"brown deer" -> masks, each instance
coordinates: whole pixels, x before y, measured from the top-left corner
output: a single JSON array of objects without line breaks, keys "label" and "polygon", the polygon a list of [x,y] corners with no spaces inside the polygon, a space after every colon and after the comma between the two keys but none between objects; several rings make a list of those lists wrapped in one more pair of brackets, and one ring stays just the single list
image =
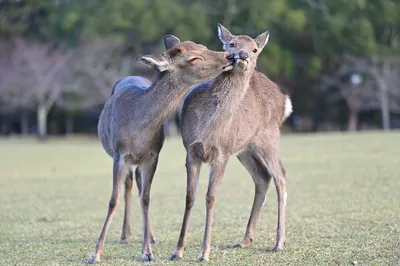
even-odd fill
[{"label": "brown deer", "polygon": [[112,94],[102,110],[98,125],[98,132],[103,148],[113,159],[113,186],[106,219],[94,250],[86,263],[95,263],[99,261],[104,249],[104,242],[113,216],[119,203],[121,186],[125,182],[125,215],[120,242],[127,242],[130,232],[129,219],[130,197],[133,181],[131,165],[138,165],[135,172],[136,183],[139,190],[143,221],[142,261],[153,261],[154,257],[151,248],[152,235],[149,218],[150,189],[164,139],[163,122],[174,110],[193,85],[213,78],[224,71],[233,69],[232,62],[228,60],[229,53],[208,50],[205,46],[188,41],[181,43],[179,39],[172,35],[168,35],[163,38],[166,50],[163,54],[142,56],[137,59],[160,73],[152,85],[147,88],[147,81],[136,77],[126,77],[118,81],[113,85]]},{"label": "brown deer", "polygon": [[246,247],[254,238],[256,225],[262,207],[266,200],[266,194],[271,178],[274,178],[278,199],[278,218],[277,239],[273,251],[280,251],[284,248],[285,230],[285,209],[287,196],[285,171],[280,160],[279,150],[280,126],[292,111],[292,105],[288,95],[282,92],[278,86],[264,75],[255,69],[258,56],[268,41],[269,35],[268,31],[261,34],[255,39],[245,35],[235,36],[218,23],[218,31],[225,50],[231,53],[235,60],[234,67],[231,71],[222,73],[213,80],[196,86],[189,94],[185,100],[182,112],[182,132],[183,142],[187,152],[186,162],[187,174],[187,190],[185,211],[180,235],[177,246],[170,259],[175,260],[182,258],[187,242],[187,235],[190,213],[195,199],[201,163],[210,163],[209,183],[206,198],[206,220],[204,238],[202,245],[199,262],[208,261],[210,251],[211,231],[216,195],[223,176],[226,165],[230,156],[235,154],[251,176],[255,185],[255,196],[244,239],[234,247]]}]

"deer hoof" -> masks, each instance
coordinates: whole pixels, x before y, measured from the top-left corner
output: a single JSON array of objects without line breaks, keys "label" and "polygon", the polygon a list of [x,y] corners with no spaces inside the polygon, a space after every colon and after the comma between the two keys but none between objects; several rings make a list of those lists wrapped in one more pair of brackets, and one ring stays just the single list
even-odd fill
[{"label": "deer hoof", "polygon": [[151,244],[156,244],[156,239],[153,235],[150,240]]},{"label": "deer hoof", "polygon": [[147,254],[149,255],[143,254],[141,258],[142,261],[144,262],[148,262],[155,261],[153,254]]},{"label": "deer hoof", "polygon": [[278,247],[280,246],[276,246],[270,251],[275,252],[279,252],[283,251],[283,248]]},{"label": "deer hoof", "polygon": [[129,242],[129,240],[127,239],[120,239],[119,242],[119,244],[128,244]]},{"label": "deer hoof", "polygon": [[243,246],[239,243],[236,244],[232,247],[236,249],[237,248],[243,248]]},{"label": "deer hoof", "polygon": [[197,261],[197,262],[201,263],[205,263],[208,262],[208,259],[201,257],[203,258],[199,258]]},{"label": "deer hoof", "polygon": [[174,254],[172,256],[171,254],[170,260],[173,261],[177,261],[182,259],[182,257],[178,255]]},{"label": "deer hoof", "polygon": [[86,263],[87,264],[94,264],[100,262],[100,258],[94,254],[92,254],[88,259]]}]

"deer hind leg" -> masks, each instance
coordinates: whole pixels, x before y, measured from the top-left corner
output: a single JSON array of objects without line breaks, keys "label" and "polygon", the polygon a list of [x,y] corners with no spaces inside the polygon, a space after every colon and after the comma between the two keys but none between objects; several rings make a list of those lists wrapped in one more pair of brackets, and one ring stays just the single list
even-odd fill
[{"label": "deer hind leg", "polygon": [[237,156],[239,160],[249,173],[254,181],[255,189],[255,194],[252,208],[251,213],[249,218],[245,235],[242,241],[234,246],[236,248],[240,247],[244,248],[254,239],[256,230],[256,226],[262,209],[266,201],[266,195],[269,185],[272,176],[268,173],[268,169],[260,162],[256,155],[251,153],[250,151],[246,151]]},{"label": "deer hind leg", "polygon": [[124,197],[125,203],[124,218],[123,223],[120,240],[119,242],[122,244],[127,244],[129,241],[129,237],[131,234],[130,214],[131,204],[131,193],[133,181],[133,174],[131,169],[129,169],[128,173],[125,180],[125,190]]},{"label": "deer hind leg", "polygon": [[122,183],[129,169],[122,158],[117,154],[114,156],[113,169],[113,182],[112,193],[110,198],[108,212],[102,229],[94,250],[90,257],[88,258],[87,263],[92,264],[100,261],[100,256],[102,255],[104,247],[104,242],[110,225],[120,200],[120,192]]},{"label": "deer hind leg", "polygon": [[[138,191],[139,198],[140,200],[141,190],[142,182],[142,178],[139,166],[135,168],[135,178]],[[155,244],[156,243],[156,239],[153,235],[152,232],[151,227],[149,227],[150,235],[150,240],[151,244]]]},{"label": "deer hind leg", "polygon": [[286,173],[282,163],[279,158],[275,158],[274,162],[274,166],[277,172],[276,177],[274,180],[277,192],[278,202],[278,217],[277,238],[276,243],[273,249],[276,252],[284,250],[285,234],[285,219],[287,199],[286,180]]},{"label": "deer hind leg", "polygon": [[285,219],[287,198],[286,183],[286,174],[279,156],[279,149],[277,145],[272,147],[272,145],[267,148],[263,148],[261,151],[265,160],[265,164],[267,167],[274,180],[275,185],[277,193],[278,207],[277,237],[275,247],[271,250],[276,252],[284,250],[285,234]]},{"label": "deer hind leg", "polygon": [[211,232],[213,217],[214,209],[216,200],[216,196],[219,186],[221,183],[227,162],[227,159],[222,159],[212,163],[210,167],[210,173],[208,189],[206,197],[206,220],[204,236],[200,256],[197,262],[208,262],[211,246]]},{"label": "deer hind leg", "polygon": [[143,222],[143,233],[142,256],[142,261],[154,261],[154,256],[152,252],[151,245],[151,234],[149,214],[150,192],[151,186],[155,172],[157,167],[158,159],[158,153],[146,162],[140,165],[141,184],[140,195],[140,200],[142,212]]},{"label": "deer hind leg", "polygon": [[174,251],[169,260],[178,260],[182,258],[184,253],[184,249],[186,248],[187,240],[187,235],[191,210],[194,204],[195,199],[196,195],[201,163],[199,160],[193,159],[188,155],[186,159],[187,181],[187,185],[186,200],[184,216],[183,220],[180,234],[177,246]]}]

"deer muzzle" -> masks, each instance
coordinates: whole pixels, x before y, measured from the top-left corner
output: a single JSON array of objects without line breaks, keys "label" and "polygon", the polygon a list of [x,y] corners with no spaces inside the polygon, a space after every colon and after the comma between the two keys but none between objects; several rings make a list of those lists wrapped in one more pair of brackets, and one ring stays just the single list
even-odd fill
[{"label": "deer muzzle", "polygon": [[248,54],[246,51],[240,51],[239,53],[235,54],[235,65],[240,67],[244,67],[247,66],[248,62],[249,55]]},{"label": "deer muzzle", "polygon": [[235,60],[235,54],[234,53],[230,53],[226,58],[228,60],[234,62]]},{"label": "deer muzzle", "polygon": [[228,71],[233,69],[233,66],[235,62],[235,55],[232,53],[231,53],[225,58],[230,61],[228,65],[227,63],[227,65],[223,67],[223,71]]},{"label": "deer muzzle", "polygon": [[249,57],[248,53],[244,51],[240,51],[239,54],[239,58],[245,60],[247,60]]}]

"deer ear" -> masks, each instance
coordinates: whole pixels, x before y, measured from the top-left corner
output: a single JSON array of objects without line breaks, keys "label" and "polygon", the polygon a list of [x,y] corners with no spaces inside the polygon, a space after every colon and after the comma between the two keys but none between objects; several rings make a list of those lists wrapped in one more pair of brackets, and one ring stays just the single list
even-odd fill
[{"label": "deer ear", "polygon": [[224,48],[227,43],[232,40],[233,36],[230,31],[223,26],[222,26],[219,22],[217,26],[218,30],[218,36],[223,44],[224,44]]},{"label": "deer ear", "polygon": [[255,41],[257,45],[260,50],[263,49],[268,42],[270,33],[268,32],[270,31],[267,31],[263,33],[256,37],[254,40]]},{"label": "deer ear", "polygon": [[176,36],[172,35],[165,35],[164,37],[164,41],[165,49],[167,50],[176,46],[180,44],[181,42]]},{"label": "deer ear", "polygon": [[149,67],[157,71],[162,72],[169,70],[170,66],[169,62],[167,60],[164,56],[160,55],[145,55],[147,56],[142,56],[135,58],[139,61],[143,63]]}]

